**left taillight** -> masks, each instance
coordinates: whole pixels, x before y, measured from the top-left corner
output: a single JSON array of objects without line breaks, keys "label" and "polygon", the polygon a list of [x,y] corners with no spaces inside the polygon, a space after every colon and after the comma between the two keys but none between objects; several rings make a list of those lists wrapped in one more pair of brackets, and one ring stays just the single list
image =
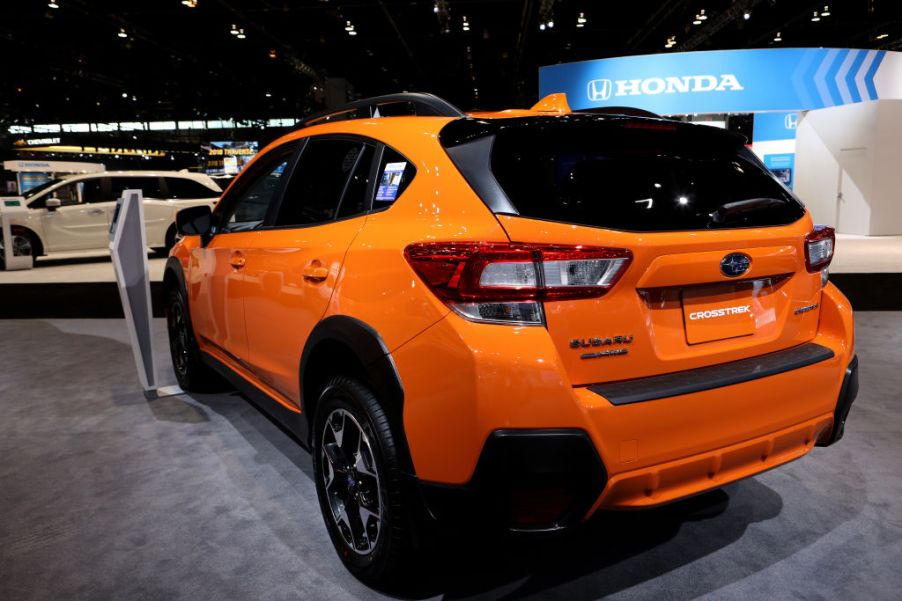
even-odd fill
[{"label": "left taillight", "polygon": [[811,273],[815,273],[828,267],[833,257],[835,245],[835,230],[827,226],[817,226],[806,236],[805,245],[806,270]]},{"label": "left taillight", "polygon": [[447,242],[414,243],[405,249],[405,257],[417,274],[437,296],[463,317],[478,322],[535,325],[543,323],[542,301],[598,297],[606,293],[620,278],[631,260],[631,253],[625,249],[563,245]]}]

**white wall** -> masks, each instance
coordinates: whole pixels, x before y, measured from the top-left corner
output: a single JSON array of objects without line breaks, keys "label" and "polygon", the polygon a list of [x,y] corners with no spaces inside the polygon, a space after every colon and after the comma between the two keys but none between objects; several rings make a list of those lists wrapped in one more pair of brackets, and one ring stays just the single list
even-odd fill
[{"label": "white wall", "polygon": [[796,144],[796,169],[794,190],[810,210],[815,222],[835,226],[840,233],[868,235],[902,235],[902,100],[885,100],[834,107],[803,113],[799,121]]}]

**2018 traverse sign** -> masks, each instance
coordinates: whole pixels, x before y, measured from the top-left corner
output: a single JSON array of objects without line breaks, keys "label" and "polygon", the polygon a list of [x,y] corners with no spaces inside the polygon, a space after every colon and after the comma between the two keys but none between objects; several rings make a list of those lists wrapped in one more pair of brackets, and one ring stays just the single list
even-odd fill
[{"label": "2018 traverse sign", "polygon": [[889,98],[902,98],[902,53],[873,50],[822,48],[789,48],[678,53],[611,58],[541,67],[539,73],[539,97],[560,91],[565,93],[573,110],[612,106],[630,106],[663,114],[714,113],[804,110]]}]

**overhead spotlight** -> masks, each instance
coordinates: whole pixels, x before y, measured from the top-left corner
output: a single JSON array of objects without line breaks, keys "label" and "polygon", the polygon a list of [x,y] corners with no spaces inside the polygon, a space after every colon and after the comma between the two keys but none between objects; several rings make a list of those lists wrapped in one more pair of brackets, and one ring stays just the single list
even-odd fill
[{"label": "overhead spotlight", "polygon": [[675,46],[676,44],[676,36],[672,36],[668,37],[665,44],[665,49],[669,49]]},{"label": "overhead spotlight", "polygon": [[56,0],[50,0],[48,4],[49,9],[50,8],[57,9],[59,8],[59,5]]},{"label": "overhead spotlight", "polygon": [[889,37],[889,34],[887,33],[882,33],[884,34],[880,34],[875,37],[875,40],[881,40],[885,39]]},{"label": "overhead spotlight", "polygon": [[122,98],[128,98],[128,94],[124,92],[122,94]]},{"label": "overhead spotlight", "polygon": [[745,11],[743,14],[744,21],[745,20],[749,20],[751,16],[751,12],[749,11]]},{"label": "overhead spotlight", "polygon": [[268,53],[268,57],[271,59],[276,59],[277,57],[277,51],[274,49],[270,49]]},{"label": "overhead spotlight", "polygon": [[239,30],[237,26],[238,25],[232,24],[231,26],[230,33],[232,35],[236,35],[236,37],[239,33]]},{"label": "overhead spotlight", "polygon": [[549,20],[547,23],[547,27],[549,28],[553,28],[554,27],[554,23],[553,20]]},{"label": "overhead spotlight", "polygon": [[707,16],[704,9],[701,9],[699,14],[697,18],[702,21],[707,20],[708,17]]},{"label": "overhead spotlight", "polygon": [[127,38],[128,36],[124,28],[120,27],[119,31],[117,35],[120,38]]},{"label": "overhead spotlight", "polygon": [[543,21],[543,23],[540,23],[539,28],[541,31],[545,31],[546,27],[546,25]]},{"label": "overhead spotlight", "polygon": [[587,21],[584,12],[580,12],[578,17],[577,19],[577,23],[576,27],[579,28],[583,28],[585,25]]},{"label": "overhead spotlight", "polygon": [[462,31],[466,32],[470,31],[470,26],[466,16],[462,16]]},{"label": "overhead spotlight", "polygon": [[825,5],[823,11],[821,12],[821,16],[823,17],[827,17],[831,15],[830,9],[829,5]]},{"label": "overhead spotlight", "polygon": [[782,42],[782,39],[781,32],[777,32],[777,33],[773,40],[775,42]]},{"label": "overhead spotlight", "polygon": [[242,29],[241,27],[236,35],[237,39],[246,39],[246,36],[243,28]]},{"label": "overhead spotlight", "polygon": [[821,19],[819,15],[818,11],[814,11],[812,16],[811,19],[812,22],[819,22]]},{"label": "overhead spotlight", "polygon": [[434,14],[438,14],[440,9],[439,8],[438,3],[436,2],[433,7],[433,10]]},{"label": "overhead spotlight", "polygon": [[273,96],[272,95],[270,92],[266,92],[265,95],[265,97],[269,98]]},{"label": "overhead spotlight", "polygon": [[181,4],[189,8],[196,8],[198,4],[198,0],[182,0]]}]

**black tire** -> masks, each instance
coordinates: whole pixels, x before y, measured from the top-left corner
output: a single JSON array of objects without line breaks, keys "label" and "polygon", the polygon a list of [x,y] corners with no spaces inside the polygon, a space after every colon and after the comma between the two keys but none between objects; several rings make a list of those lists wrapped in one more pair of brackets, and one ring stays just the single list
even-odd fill
[{"label": "black tire", "polygon": [[[26,230],[16,231],[12,233],[13,243],[13,248],[18,250],[17,256],[27,256],[30,254],[33,258],[37,256],[38,243],[34,235],[30,232]],[[0,234],[0,264],[5,270],[5,242]],[[22,254],[24,250],[25,254]]]},{"label": "black tire", "polygon": [[[414,501],[405,489],[398,449],[390,428],[388,419],[373,392],[355,379],[345,376],[337,376],[326,386],[318,402],[313,434],[313,454],[315,481],[322,514],[333,545],[347,568],[357,577],[368,584],[382,586],[397,584],[399,577],[407,573],[411,565],[415,523]],[[358,437],[356,454],[349,426],[355,426],[365,434],[363,438]],[[362,538],[349,530],[356,512],[356,528],[367,535]],[[364,511],[370,512],[378,508],[378,519],[369,514],[366,525],[362,517]],[[333,466],[343,463],[348,470],[344,473]],[[343,433],[340,442],[335,435],[336,427]],[[344,510],[344,520],[337,517]],[[336,477],[342,474],[344,482]]]},{"label": "black tire", "polygon": [[205,392],[217,390],[223,388],[223,382],[219,375],[202,361],[200,351],[193,333],[186,302],[180,289],[174,287],[169,293],[167,298],[166,313],[171,355],[173,368],[179,385],[184,391]]}]

